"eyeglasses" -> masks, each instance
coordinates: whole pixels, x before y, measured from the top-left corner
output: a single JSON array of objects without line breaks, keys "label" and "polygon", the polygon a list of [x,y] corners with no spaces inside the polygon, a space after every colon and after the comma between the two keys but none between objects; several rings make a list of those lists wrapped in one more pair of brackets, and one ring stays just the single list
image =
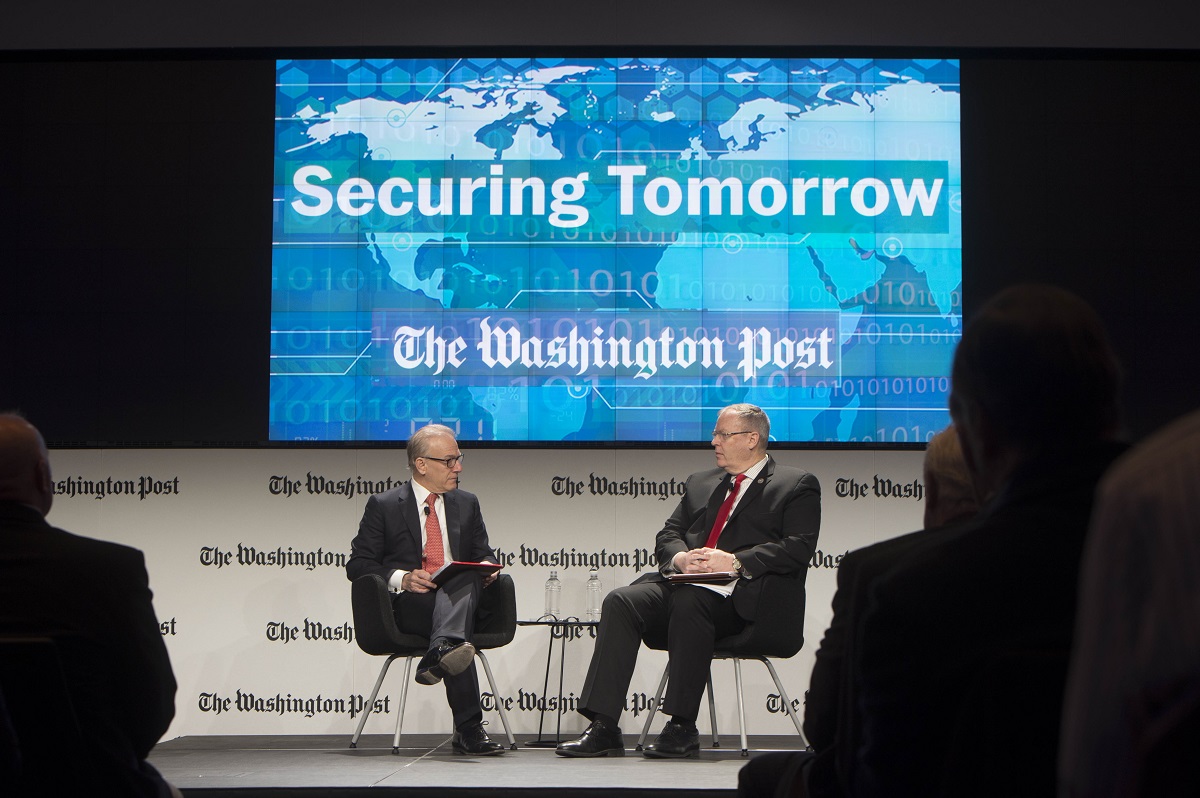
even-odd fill
[{"label": "eyeglasses", "polygon": [[454,468],[456,464],[462,463],[464,457],[463,453],[458,455],[445,458],[437,458],[425,456],[422,459],[437,461],[444,464],[448,468]]},{"label": "eyeglasses", "polygon": [[752,431],[721,432],[714,430],[711,437],[715,439],[719,438],[724,441],[725,440],[732,436],[751,433]]}]

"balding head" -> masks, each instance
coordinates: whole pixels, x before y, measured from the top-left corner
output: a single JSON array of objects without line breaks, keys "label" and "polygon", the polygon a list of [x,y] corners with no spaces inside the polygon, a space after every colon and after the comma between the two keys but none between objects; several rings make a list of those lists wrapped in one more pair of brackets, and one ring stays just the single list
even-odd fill
[{"label": "balding head", "polygon": [[17,413],[1,413],[0,418],[0,501],[15,501],[35,507],[44,515],[49,512],[53,498],[48,455],[44,441],[39,431]]}]

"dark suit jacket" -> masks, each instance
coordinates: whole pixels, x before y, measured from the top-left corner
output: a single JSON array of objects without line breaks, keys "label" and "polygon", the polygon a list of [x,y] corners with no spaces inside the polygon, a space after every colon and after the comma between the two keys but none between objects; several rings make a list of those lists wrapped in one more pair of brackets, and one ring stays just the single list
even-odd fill
[{"label": "dark suit jacket", "polygon": [[853,760],[855,745],[855,689],[848,667],[853,654],[854,632],[866,604],[867,590],[874,580],[894,567],[907,554],[922,546],[933,545],[962,524],[953,524],[933,530],[920,531],[882,541],[848,553],[838,566],[836,591],[833,598],[831,622],[816,653],[805,705],[804,732],[816,754],[806,766],[807,794],[812,797],[844,795],[848,788],[848,770]]},{"label": "dark suit jacket", "polygon": [[[347,576],[351,581],[365,574],[377,574],[387,582],[395,570],[411,571],[421,567],[424,517],[414,497],[411,483],[406,482],[397,487],[368,499],[358,532],[352,542],[351,556],[347,564]],[[450,554],[454,560],[478,562],[497,562],[490,544],[476,495],[456,489],[443,494]]]},{"label": "dark suit jacket", "polygon": [[1054,765],[1067,659],[1073,632],[1079,562],[1098,478],[1125,447],[1098,444],[1083,450],[1043,457],[1028,465],[972,520],[959,527],[935,545],[916,549],[873,583],[855,642],[851,672],[856,675],[861,729],[851,781],[854,796],[1055,795]]},{"label": "dark suit jacket", "polygon": [[[803,579],[817,543],[821,511],[819,482],[813,474],[770,460],[746,491],[730,515],[717,547],[737,555],[747,576],[737,581],[732,597],[738,616],[751,621],[756,617],[763,578],[772,575],[784,575]],[[684,496],[656,538],[656,554],[661,567],[669,567],[675,554],[704,546],[720,507],[733,480],[724,469],[716,468],[691,475],[686,483]]]},{"label": "dark suit jacket", "polygon": [[[143,772],[141,763],[166,730],[174,715],[175,679],[155,614],[142,552],[129,547],[82,537],[51,527],[35,509],[12,502],[0,502],[0,632],[60,637],[60,653],[84,735],[106,782],[120,795],[153,795],[162,785],[156,774]],[[64,767],[88,767],[72,759],[82,752],[65,752]]]}]

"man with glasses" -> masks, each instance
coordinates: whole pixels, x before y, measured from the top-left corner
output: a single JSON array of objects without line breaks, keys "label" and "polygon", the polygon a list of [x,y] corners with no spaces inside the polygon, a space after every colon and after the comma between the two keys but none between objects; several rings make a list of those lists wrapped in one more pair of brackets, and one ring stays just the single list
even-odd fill
[{"label": "man with glasses", "polygon": [[482,591],[496,580],[496,573],[481,577],[477,571],[462,572],[437,585],[431,575],[442,565],[452,561],[499,562],[489,543],[477,496],[458,489],[463,457],[451,428],[432,424],[415,431],[405,446],[412,480],[369,498],[346,566],[350,581],[371,573],[381,576],[392,590],[392,607],[399,630],[431,639],[430,648],[419,664],[415,681],[429,686],[443,681],[456,728],[451,745],[456,752],[475,756],[503,754],[503,746],[491,740],[483,728],[473,647],[470,642]]},{"label": "man with glasses", "polygon": [[[644,755],[653,758],[697,757],[700,745],[696,721],[717,639],[735,634],[770,608],[759,604],[763,584],[772,579],[803,577],[816,546],[820,521],[820,486],[814,475],[776,462],[768,456],[769,418],[760,408],[749,404],[734,404],[720,411],[712,436],[717,468],[690,475],[681,501],[656,538],[656,554],[661,570],[612,592],[605,598],[597,639],[580,700],[580,712],[592,722],[579,739],[559,744],[556,753],[568,757],[623,756],[625,747],[618,724],[644,631],[664,633],[668,642],[668,682],[663,709],[672,718]],[[666,580],[671,573],[698,574],[708,572],[736,572],[737,579],[719,584],[678,584]]]}]

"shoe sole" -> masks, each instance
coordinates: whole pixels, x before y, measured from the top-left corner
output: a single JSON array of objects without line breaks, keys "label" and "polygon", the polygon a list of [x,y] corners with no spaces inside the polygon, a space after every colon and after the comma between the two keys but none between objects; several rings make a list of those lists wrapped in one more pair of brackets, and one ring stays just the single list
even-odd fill
[{"label": "shoe sole", "polygon": [[469,756],[474,756],[478,757],[483,756],[497,756],[505,753],[505,749],[502,747],[485,752],[471,752],[458,745],[451,745],[454,752],[460,755]]},{"label": "shoe sole", "polygon": [[441,671],[439,675],[443,678],[460,674],[469,667],[475,656],[475,648],[469,643],[464,643],[445,654],[437,666],[431,670]]},{"label": "shoe sole", "polygon": [[648,748],[642,751],[644,757],[656,759],[689,758],[699,758],[699,748],[682,753],[667,753],[654,750]]},{"label": "shoe sole", "polygon": [[585,758],[610,757],[623,757],[625,754],[625,748],[618,748],[614,749],[606,749],[591,753],[556,749],[555,753],[560,756],[571,758]]},{"label": "shoe sole", "polygon": [[475,656],[475,649],[470,643],[464,643],[446,654],[438,664],[422,671],[418,671],[415,680],[421,685],[435,685],[445,677],[458,675],[467,669]]}]

